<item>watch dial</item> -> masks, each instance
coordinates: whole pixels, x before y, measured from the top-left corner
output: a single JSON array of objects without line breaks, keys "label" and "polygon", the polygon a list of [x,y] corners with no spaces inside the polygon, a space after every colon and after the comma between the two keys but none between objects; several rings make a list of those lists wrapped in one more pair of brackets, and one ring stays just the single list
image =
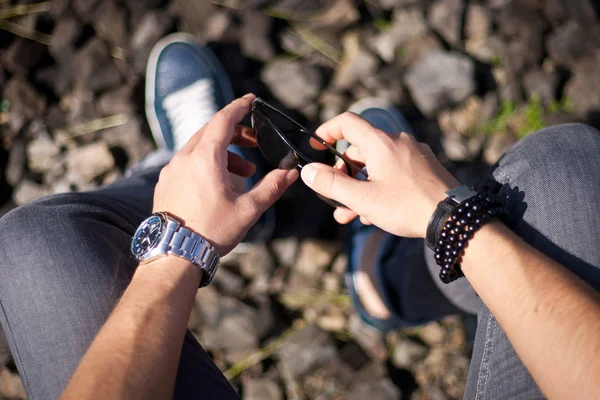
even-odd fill
[{"label": "watch dial", "polygon": [[143,222],[136,232],[132,241],[132,254],[139,259],[141,257],[151,249],[158,241],[161,235],[162,229],[162,219],[158,216],[154,215]]}]

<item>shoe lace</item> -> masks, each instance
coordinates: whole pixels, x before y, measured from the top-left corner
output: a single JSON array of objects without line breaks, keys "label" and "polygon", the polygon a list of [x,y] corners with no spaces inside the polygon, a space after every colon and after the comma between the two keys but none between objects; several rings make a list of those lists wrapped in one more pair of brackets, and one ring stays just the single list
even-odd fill
[{"label": "shoe lace", "polygon": [[167,116],[171,124],[174,138],[174,145],[176,151],[180,150],[195,133],[211,119],[214,114],[218,111],[216,103],[212,80],[206,78],[200,80],[185,88],[169,95],[164,99],[163,104]]}]

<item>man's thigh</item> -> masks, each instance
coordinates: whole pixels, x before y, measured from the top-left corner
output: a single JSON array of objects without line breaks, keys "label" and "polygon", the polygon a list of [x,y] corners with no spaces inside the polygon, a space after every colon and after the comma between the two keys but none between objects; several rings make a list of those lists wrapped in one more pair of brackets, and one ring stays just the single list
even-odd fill
[{"label": "man's thigh", "polygon": [[[530,135],[506,153],[493,171],[493,178],[502,185],[501,193],[508,196],[512,219],[509,226],[527,242],[575,273],[600,292],[600,247],[596,244],[600,233],[600,214],[595,207],[600,190],[600,131],[580,124],[570,124],[545,129]],[[466,394],[465,398],[488,399],[498,399],[502,398],[523,399],[539,398],[543,396],[530,374],[520,360],[501,327],[485,305],[481,310]]]},{"label": "man's thigh", "polygon": [[[131,237],[140,222],[151,213],[153,186],[139,179],[133,179],[130,185],[118,185],[96,192],[67,194],[50,197],[18,208],[0,219],[0,320],[8,338],[12,352],[30,398],[58,398],[88,347],[128,285],[137,265],[129,250]],[[194,392],[206,398],[225,398],[236,395],[234,391],[189,332],[184,343],[177,381],[176,394],[182,398],[194,398]]]}]

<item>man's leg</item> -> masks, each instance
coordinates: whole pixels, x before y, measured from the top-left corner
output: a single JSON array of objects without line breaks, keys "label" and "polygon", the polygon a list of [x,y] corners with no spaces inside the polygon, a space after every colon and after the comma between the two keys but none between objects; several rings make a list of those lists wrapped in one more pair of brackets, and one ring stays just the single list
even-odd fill
[{"label": "man's leg", "polygon": [[[138,225],[151,213],[153,192],[158,173],[157,169],[130,178],[96,192],[67,194],[49,197],[14,210],[0,220],[0,318],[29,397],[33,399],[58,398],[88,347],[129,283],[137,265],[129,250],[131,237]],[[192,335],[188,333],[183,346],[176,386],[176,398],[236,398],[235,392]]]},{"label": "man's leg", "polygon": [[[525,138],[504,155],[493,172],[493,179],[504,185],[500,193],[510,196],[509,206],[514,217],[510,227],[523,239],[576,274],[600,292],[600,247],[597,242],[600,235],[600,214],[595,207],[600,190],[600,132],[587,126],[579,124],[569,124],[544,129]],[[528,371],[520,360],[501,327],[485,305],[479,313],[479,321],[465,399],[527,399],[543,397]]]}]

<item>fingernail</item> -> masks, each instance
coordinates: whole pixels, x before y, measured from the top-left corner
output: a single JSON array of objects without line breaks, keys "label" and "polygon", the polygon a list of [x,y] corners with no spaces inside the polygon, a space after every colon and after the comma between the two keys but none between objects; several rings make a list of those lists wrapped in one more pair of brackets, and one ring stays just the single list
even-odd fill
[{"label": "fingernail", "polygon": [[286,181],[288,184],[292,184],[298,177],[298,173],[296,169],[294,169],[287,172],[285,177]]},{"label": "fingernail", "polygon": [[246,94],[241,98],[247,99],[255,96],[254,94],[250,93]]},{"label": "fingernail", "polygon": [[315,177],[316,177],[318,170],[319,169],[314,166],[310,164],[303,166],[301,173],[301,177],[305,184],[309,187],[313,185]]}]

